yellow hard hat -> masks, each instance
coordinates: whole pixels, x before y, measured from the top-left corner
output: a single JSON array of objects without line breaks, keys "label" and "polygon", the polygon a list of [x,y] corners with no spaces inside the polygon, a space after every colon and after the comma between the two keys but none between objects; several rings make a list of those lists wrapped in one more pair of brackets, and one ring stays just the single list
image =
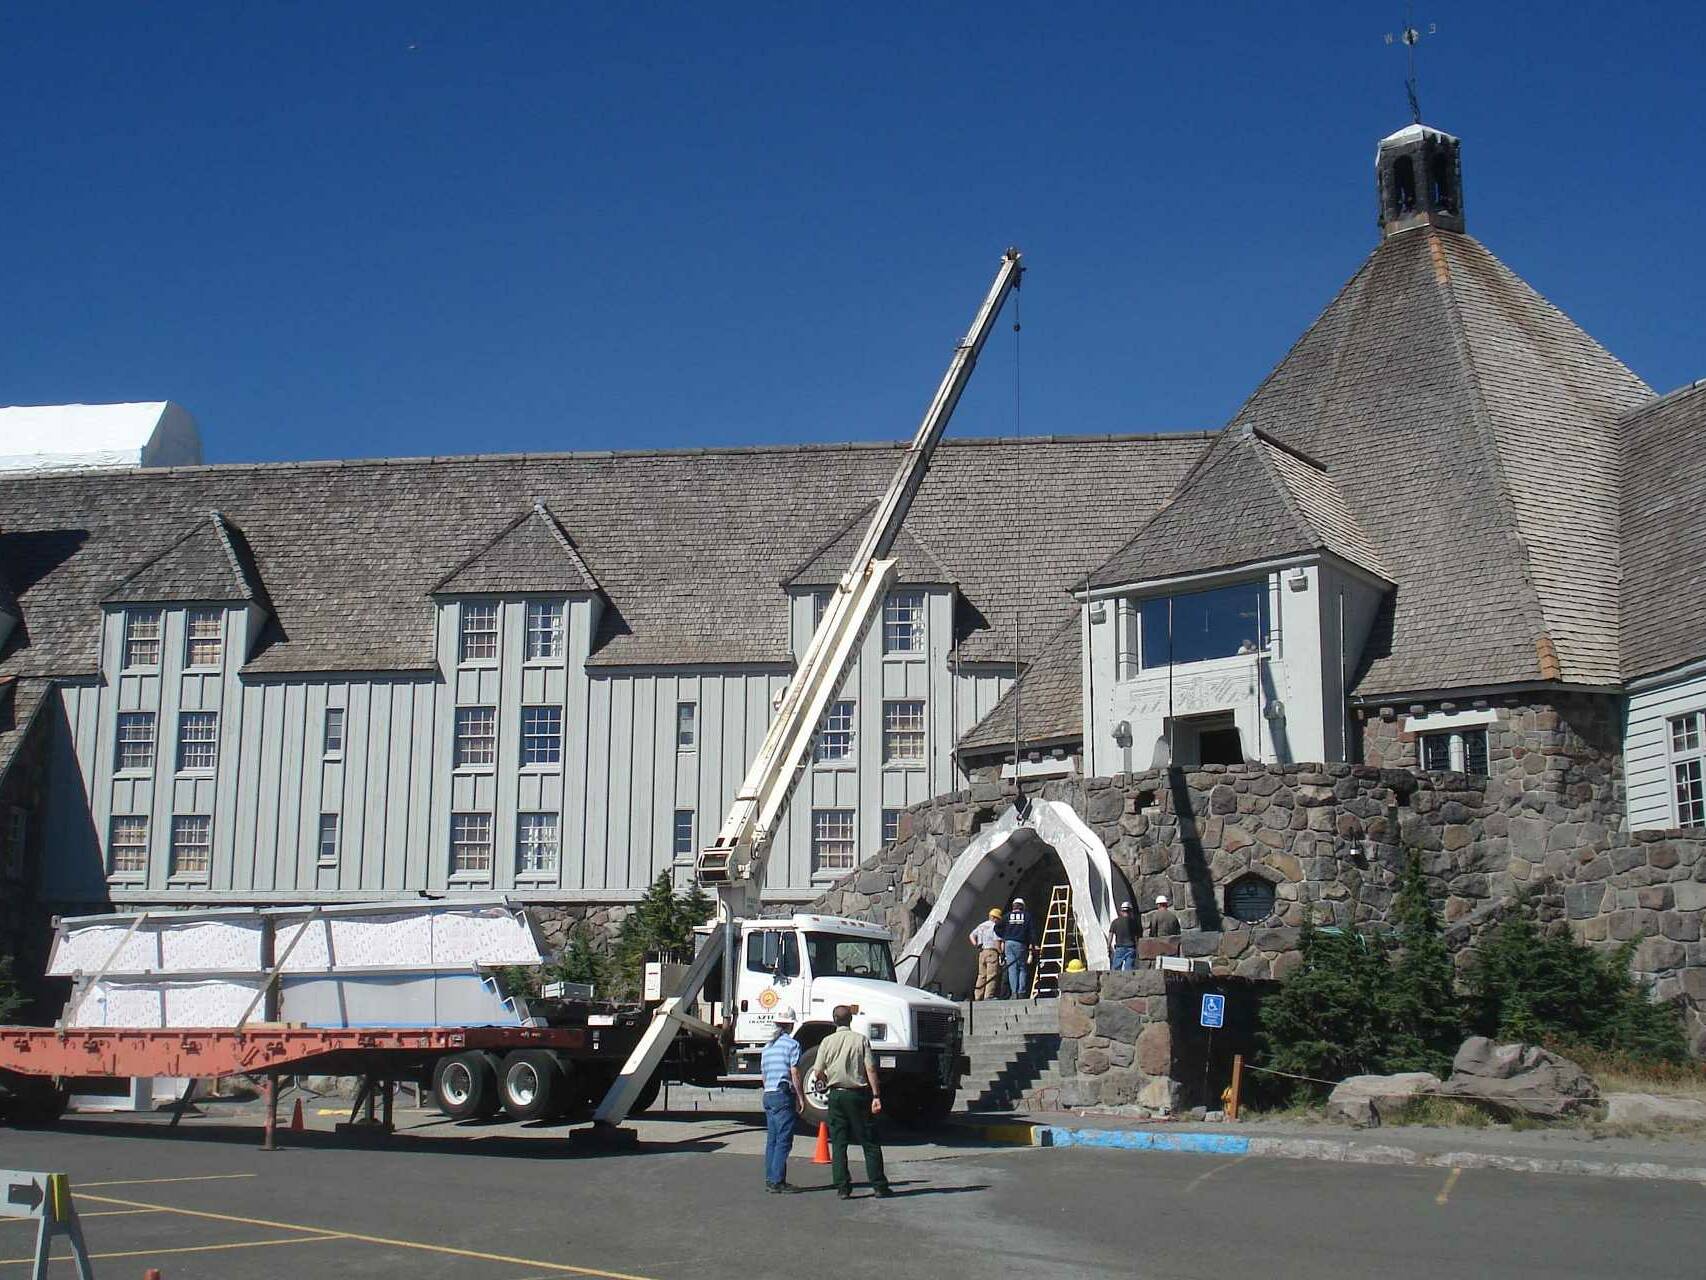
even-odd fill
[{"label": "yellow hard hat", "polygon": [[1066,972],[1076,973],[1085,971],[1085,965],[1081,959],[1074,957],[1066,964]]},{"label": "yellow hard hat", "polygon": [[991,908],[988,914],[991,919],[1001,919],[1003,916],[1003,910],[997,907],[998,908]]}]

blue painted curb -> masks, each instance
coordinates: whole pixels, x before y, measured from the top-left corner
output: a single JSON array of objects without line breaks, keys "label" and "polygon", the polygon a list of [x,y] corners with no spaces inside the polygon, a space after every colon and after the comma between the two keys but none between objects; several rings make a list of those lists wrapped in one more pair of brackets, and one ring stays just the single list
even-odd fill
[{"label": "blue painted curb", "polygon": [[1243,1155],[1250,1151],[1250,1139],[1242,1136],[1195,1133],[1159,1133],[1146,1131],[1066,1128],[1055,1126],[1040,1126],[1037,1132],[1037,1145],[1060,1147],[1091,1147],[1138,1150],[1190,1152],[1208,1154]]}]

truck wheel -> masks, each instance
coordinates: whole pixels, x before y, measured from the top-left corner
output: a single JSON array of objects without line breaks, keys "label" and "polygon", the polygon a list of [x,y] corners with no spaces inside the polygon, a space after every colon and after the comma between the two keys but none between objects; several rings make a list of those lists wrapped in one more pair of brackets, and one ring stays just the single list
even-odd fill
[{"label": "truck wheel", "polygon": [[471,1051],[443,1057],[435,1069],[433,1083],[435,1101],[444,1115],[453,1120],[489,1117],[496,1114],[501,1104],[496,1073],[490,1058],[484,1052]]},{"label": "truck wheel", "polygon": [[814,1045],[805,1051],[799,1064],[804,1091],[804,1095],[798,1119],[798,1128],[814,1130],[827,1121],[828,1089],[814,1085],[813,1077],[818,1059],[820,1045]]},{"label": "truck wheel", "polygon": [[56,1124],[68,1108],[69,1091],[59,1087],[51,1079],[40,1077],[13,1077],[8,1086],[11,1096],[0,1096],[0,1117],[12,1123],[25,1126]]},{"label": "truck wheel", "polygon": [[552,1052],[541,1050],[519,1050],[511,1053],[504,1059],[499,1084],[503,1108],[516,1121],[549,1120],[561,1114],[569,1101],[570,1083],[563,1067]]}]

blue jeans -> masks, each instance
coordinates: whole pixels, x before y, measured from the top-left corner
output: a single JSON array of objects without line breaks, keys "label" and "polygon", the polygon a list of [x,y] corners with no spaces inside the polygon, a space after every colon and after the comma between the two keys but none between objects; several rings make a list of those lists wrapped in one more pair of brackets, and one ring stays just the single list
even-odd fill
[{"label": "blue jeans", "polygon": [[1013,998],[1024,998],[1029,996],[1028,969],[1028,948],[1025,943],[1010,939],[1003,942],[1006,972],[1009,989],[1009,995]]},{"label": "blue jeans", "polygon": [[1136,948],[1132,946],[1115,946],[1112,950],[1112,970],[1117,971],[1134,971],[1136,967]]},{"label": "blue jeans", "polygon": [[767,1132],[765,1159],[765,1175],[767,1185],[776,1185],[786,1181],[786,1163],[789,1155],[796,1122],[795,1100],[790,1089],[764,1091],[763,1098]]}]

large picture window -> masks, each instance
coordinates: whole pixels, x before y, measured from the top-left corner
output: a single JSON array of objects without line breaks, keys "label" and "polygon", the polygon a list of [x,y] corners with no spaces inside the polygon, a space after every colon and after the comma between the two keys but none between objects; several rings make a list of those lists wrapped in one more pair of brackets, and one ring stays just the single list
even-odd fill
[{"label": "large picture window", "polygon": [[1269,639],[1266,581],[1235,584],[1210,590],[1141,601],[1139,606],[1142,668],[1150,669],[1265,651]]},{"label": "large picture window", "polygon": [[1675,821],[1679,828],[1706,828],[1706,712],[1697,711],[1669,718],[1668,730],[1671,776],[1675,805]]}]

